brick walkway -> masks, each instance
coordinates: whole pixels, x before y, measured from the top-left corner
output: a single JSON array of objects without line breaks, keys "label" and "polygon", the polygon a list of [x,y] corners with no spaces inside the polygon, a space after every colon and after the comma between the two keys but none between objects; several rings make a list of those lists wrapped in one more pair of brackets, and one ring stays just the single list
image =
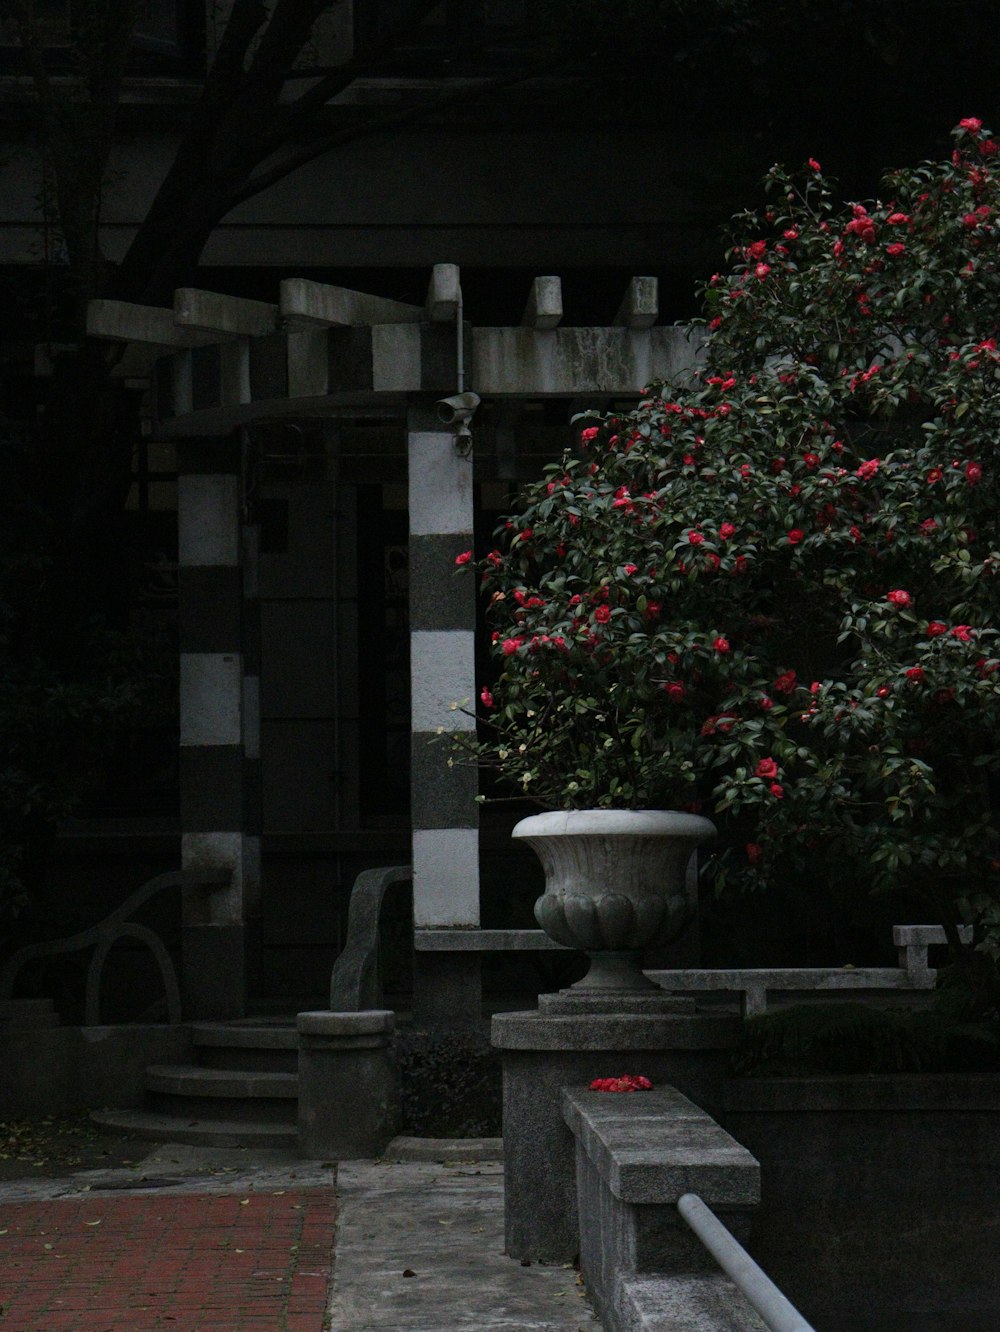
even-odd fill
[{"label": "brick walkway", "polygon": [[322,1332],[334,1241],[335,1193],[334,1188],[253,1193],[92,1196],[31,1202],[0,1202],[0,1332],[136,1332],[170,1328],[177,1332]]}]

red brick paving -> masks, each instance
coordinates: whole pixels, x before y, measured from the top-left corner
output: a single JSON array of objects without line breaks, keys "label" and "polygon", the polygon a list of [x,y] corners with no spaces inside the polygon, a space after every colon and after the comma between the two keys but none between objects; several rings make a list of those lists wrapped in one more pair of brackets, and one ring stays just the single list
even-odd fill
[{"label": "red brick paving", "polygon": [[148,1329],[172,1329],[176,1332],[322,1332],[334,1242],[335,1190],[323,1188],[297,1191],[226,1194],[92,1196],[34,1202],[0,1202],[0,1331],[5,1332],[144,1332]]}]

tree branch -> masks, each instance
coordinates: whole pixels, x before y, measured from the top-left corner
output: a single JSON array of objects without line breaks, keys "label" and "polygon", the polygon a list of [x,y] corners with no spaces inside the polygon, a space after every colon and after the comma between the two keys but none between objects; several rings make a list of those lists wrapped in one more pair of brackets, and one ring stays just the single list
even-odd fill
[{"label": "tree branch", "polygon": [[330,133],[307,144],[275,165],[248,178],[244,186],[231,194],[227,212],[277,183],[296,170],[344,143],[418,120],[440,110],[471,103],[479,98],[528,82],[544,74],[548,74],[568,62],[554,59],[527,71],[475,85],[468,85],[439,95],[432,100],[398,110],[371,121]]}]

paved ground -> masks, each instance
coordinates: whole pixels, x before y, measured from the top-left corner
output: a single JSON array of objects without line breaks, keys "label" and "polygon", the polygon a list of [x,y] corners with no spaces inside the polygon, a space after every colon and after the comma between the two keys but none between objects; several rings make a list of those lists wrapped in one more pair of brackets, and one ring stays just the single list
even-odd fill
[{"label": "paved ground", "polygon": [[511,1332],[600,1332],[572,1268],[515,1265],[502,1254],[502,1168],[497,1162],[453,1161],[329,1163],[302,1161],[289,1152],[210,1149],[164,1144],[130,1165],[0,1181],[0,1332],[143,1332],[153,1328],[180,1332],[367,1332],[450,1332],[470,1328]]}]

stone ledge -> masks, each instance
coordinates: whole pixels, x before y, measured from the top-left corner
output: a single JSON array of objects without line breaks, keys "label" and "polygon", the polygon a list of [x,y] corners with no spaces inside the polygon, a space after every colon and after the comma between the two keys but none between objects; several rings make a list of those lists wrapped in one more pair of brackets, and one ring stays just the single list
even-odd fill
[{"label": "stone ledge", "polygon": [[359,1011],[343,1012],[321,1010],[302,1012],[297,1015],[297,1030],[300,1036],[311,1037],[330,1037],[334,1038],[390,1034],[395,1026],[395,1015],[392,1010],[371,1009]]},{"label": "stone ledge", "polygon": [[536,1011],[496,1014],[492,1021],[492,1043],[499,1049],[572,1051],[595,1050],[680,1050],[703,1051],[736,1048],[742,1023],[736,1014],[599,1015],[590,1013],[579,1016],[545,1015]]},{"label": "stone ledge", "polygon": [[760,1167],[754,1157],[706,1114],[672,1087],[616,1095],[565,1087],[562,1098],[563,1117],[609,1190],[624,1203],[674,1205],[685,1192],[697,1192],[709,1206],[752,1207],[760,1201]]},{"label": "stone ledge", "polygon": [[801,1113],[908,1111],[946,1111],[995,1112],[1000,1110],[1000,1074],[915,1074],[905,1074],[748,1078],[731,1080],[724,1085],[723,1092],[727,1113],[779,1112]]},{"label": "stone ledge", "polygon": [[727,1278],[721,1275],[675,1276],[667,1280],[656,1277],[637,1277],[622,1283],[619,1297],[624,1326],[630,1332],[660,1332],[668,1327],[672,1332],[766,1332],[766,1326],[741,1294]]}]

